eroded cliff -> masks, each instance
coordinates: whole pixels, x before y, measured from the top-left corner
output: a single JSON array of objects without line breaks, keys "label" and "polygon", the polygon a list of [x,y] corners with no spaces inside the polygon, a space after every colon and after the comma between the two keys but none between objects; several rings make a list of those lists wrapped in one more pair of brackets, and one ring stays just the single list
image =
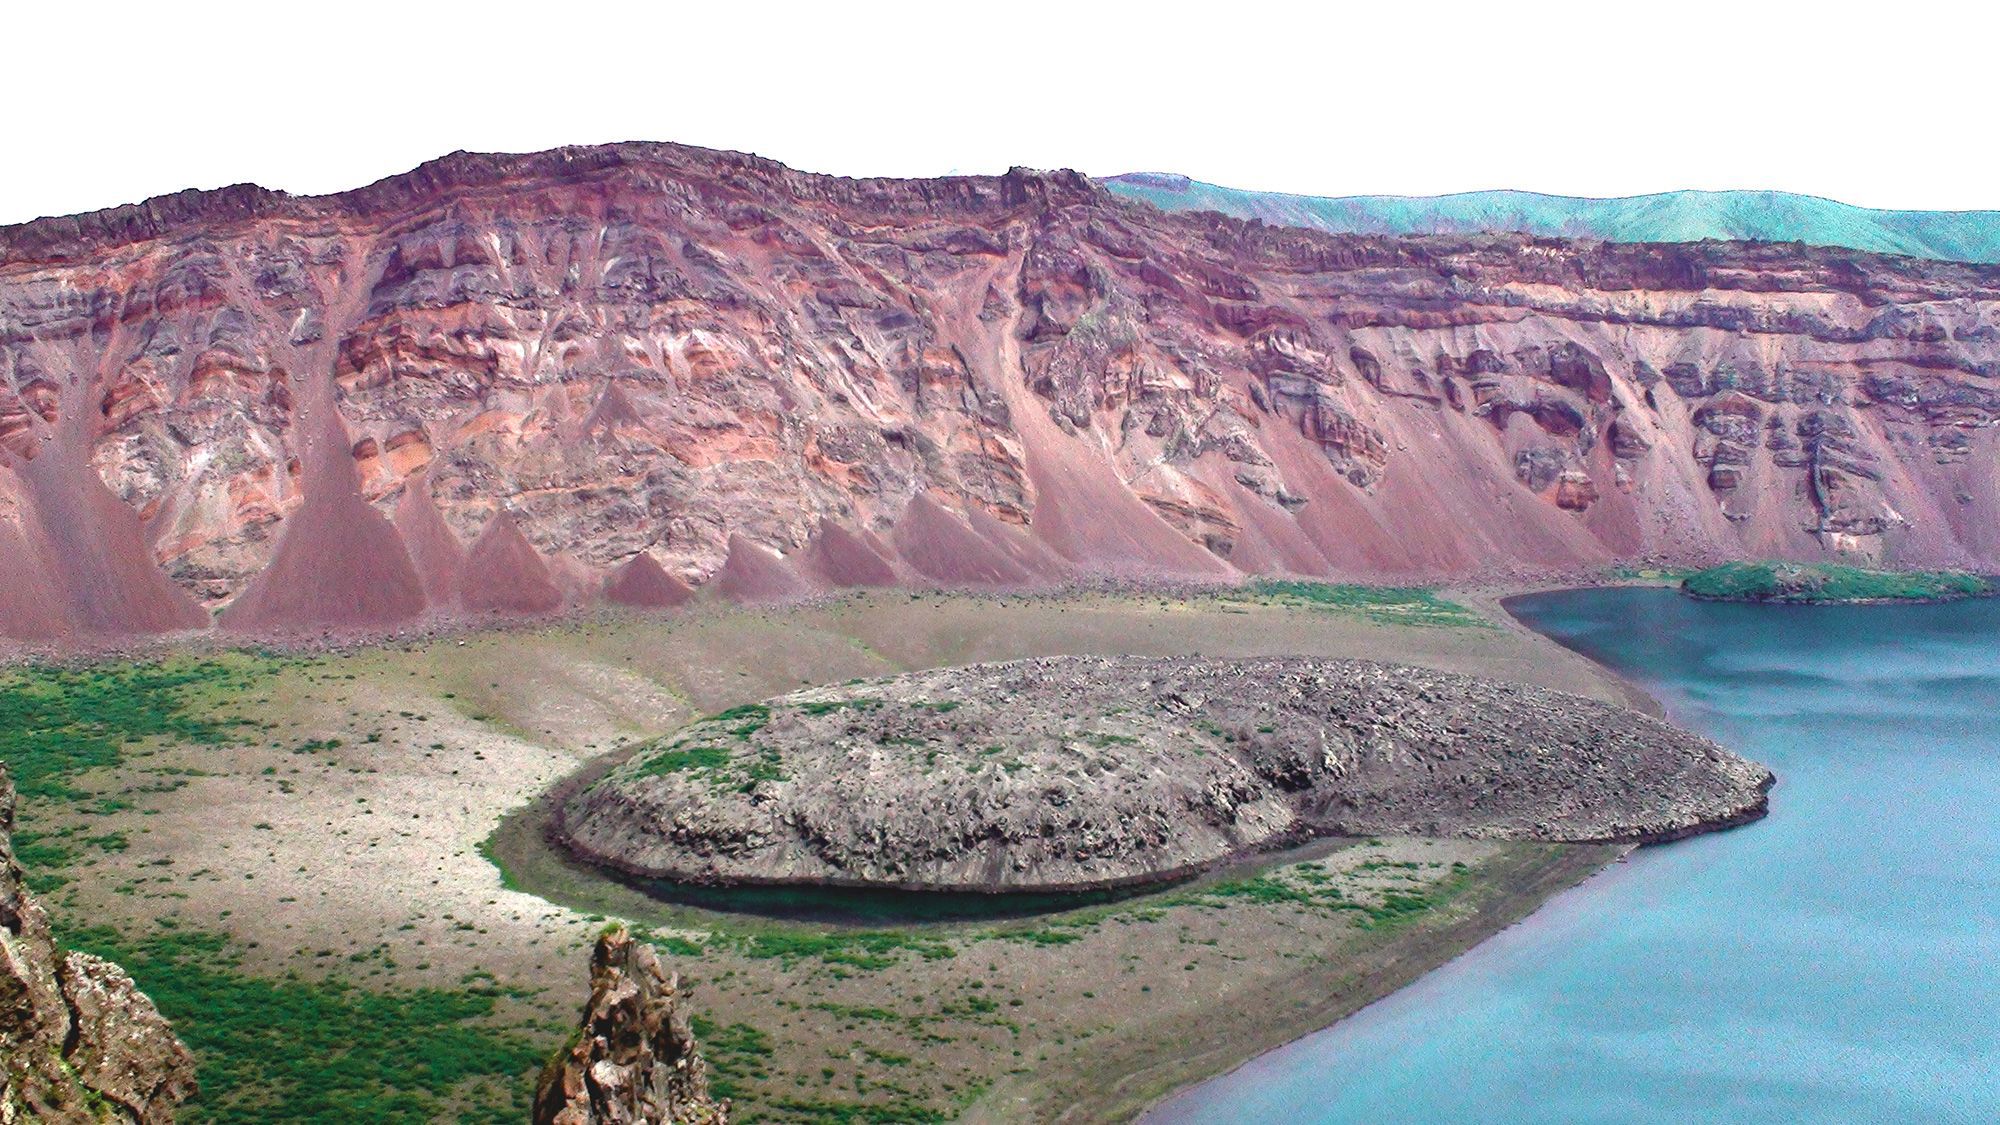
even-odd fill
[{"label": "eroded cliff", "polygon": [[1769,244],[1614,245],[1516,236],[1409,238],[1338,236],[1151,209],[1068,172],[890,182],[806,175],[751,156],[634,143],[520,156],[455,155],[352,193],[308,199],[239,187],[0,231],[0,634],[31,638],[221,626],[255,632],[391,626],[436,613],[542,612],[605,597],[668,604],[703,582],[745,599],[786,597],[850,583],[1021,584],[1101,574],[1229,579],[1246,572],[1408,578],[1585,568],[1625,558],[1856,557],[1922,566],[2000,567],[2000,269]]}]

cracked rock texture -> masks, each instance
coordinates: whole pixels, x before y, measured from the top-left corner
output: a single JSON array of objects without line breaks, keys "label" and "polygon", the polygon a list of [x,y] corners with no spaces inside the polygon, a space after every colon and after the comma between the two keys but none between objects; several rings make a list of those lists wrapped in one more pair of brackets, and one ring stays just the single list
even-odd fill
[{"label": "cracked rock texture", "polygon": [[600,600],[668,604],[689,584],[747,600],[789,599],[847,584],[1025,585],[1107,575],[1227,580],[1263,572],[1393,579],[1578,570],[1635,557],[1677,562],[1840,554],[1905,566],[2000,568],[2000,268],[1771,243],[1611,244],[1516,235],[1357,237],[1155,210],[1068,171],[908,181],[811,176],[756,157],[663,144],[628,144],[514,156],[456,154],[343,195],[302,199],[244,186],[0,229],[0,635],[38,641],[220,627],[247,633],[388,629],[436,615],[541,614]]},{"label": "cracked rock texture", "polygon": [[11,839],[16,798],[10,772],[0,762],[0,1125],[31,1121],[57,1123],[133,1122],[154,1125],[172,1122],[176,1106],[196,1089],[193,1058],[151,1002],[119,966],[87,954],[57,950],[45,911],[25,888],[24,874],[14,856]]},{"label": "cracked rock texture", "polygon": [[1625,708],[1546,689],[1367,662],[1288,657],[1250,659],[1057,657],[932,671],[795,693],[709,718],[649,746],[567,804],[556,831],[579,854],[636,875],[715,883],[822,883],[997,891],[1078,889],[1161,880],[1316,836],[1397,834],[1576,841],[1658,842],[1761,817],[1772,774],[1708,740]]},{"label": "cracked rock texture", "polygon": [[577,1036],[550,1064],[539,1082],[532,1119],[535,1125],[728,1125],[730,1103],[716,1101],[709,1092],[706,1065],[692,1034],[685,996],[676,977],[665,970],[652,946],[638,942],[621,926],[601,934],[591,958],[591,991]]}]

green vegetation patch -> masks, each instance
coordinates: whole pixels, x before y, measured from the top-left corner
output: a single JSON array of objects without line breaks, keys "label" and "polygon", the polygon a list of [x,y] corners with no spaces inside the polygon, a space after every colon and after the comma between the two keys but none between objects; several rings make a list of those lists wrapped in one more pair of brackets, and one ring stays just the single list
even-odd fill
[{"label": "green vegetation patch", "polygon": [[756,734],[769,722],[772,713],[766,705],[755,703],[735,707],[693,723],[672,738],[641,750],[628,768],[632,777],[665,776],[683,773],[705,776],[717,789],[738,788],[747,792],[760,782],[785,780],[778,753],[767,749],[744,755]]},{"label": "green vegetation patch", "polygon": [[707,745],[680,746],[675,745],[643,758],[639,772],[639,776],[660,776],[682,772],[714,772],[728,767],[734,761],[734,751],[730,748]]},{"label": "green vegetation patch", "polygon": [[929,1125],[951,1119],[943,1112],[909,1099],[880,1103],[850,1103],[808,1099],[777,1100],[770,1108],[777,1121],[811,1123],[815,1125]]},{"label": "green vegetation patch", "polygon": [[1218,908],[1233,902],[1291,906],[1318,912],[1352,912],[1363,929],[1393,928],[1414,920],[1454,900],[1473,883],[1472,869],[1459,863],[1432,875],[1426,865],[1413,862],[1393,863],[1376,861],[1355,866],[1350,875],[1384,875],[1398,879],[1401,884],[1382,887],[1337,886],[1339,877],[1315,862],[1218,883],[1170,899]]},{"label": "green vegetation patch", "polygon": [[1341,584],[1285,579],[1254,579],[1236,597],[1350,613],[1379,624],[1461,628],[1492,628],[1492,623],[1481,614],[1439,595],[1435,589],[1423,587],[1399,587]]},{"label": "green vegetation patch", "polygon": [[1831,563],[1734,562],[1695,572],[1683,579],[1681,590],[1693,597],[1714,600],[1768,601],[1807,604],[1859,603],[1889,601],[1938,601],[1994,594],[1991,582],[1976,575],[1953,571],[1925,572],[1884,571]]},{"label": "green vegetation patch", "polygon": [[691,1024],[702,1054],[709,1067],[713,1095],[738,1101],[745,1096],[749,1084],[768,1080],[770,1060],[774,1050],[769,1035],[745,1023],[719,1024],[699,1014],[694,1014]]},{"label": "green vegetation patch", "polygon": [[0,758],[12,768],[18,790],[24,799],[78,800],[89,796],[69,786],[69,780],[84,771],[118,765],[126,747],[157,737],[213,746],[228,742],[245,720],[216,718],[203,714],[199,706],[209,694],[246,689],[266,668],[265,662],[241,659],[205,660],[77,666],[29,666],[0,673]]},{"label": "green vegetation patch", "polygon": [[269,979],[240,970],[240,955],[223,936],[162,924],[156,932],[135,940],[107,926],[63,933],[63,944],[114,960],[131,974],[196,1054],[200,1092],[182,1111],[182,1121],[254,1125],[266,1122],[417,1123],[439,1120],[517,1122],[528,1116],[529,1077],[547,1053],[547,1044],[493,1023],[496,1002],[509,992],[487,985],[378,991],[337,980]]},{"label": "green vegetation patch", "polygon": [[758,959],[776,958],[788,965],[807,958],[869,971],[889,968],[902,954],[913,953],[927,960],[945,960],[956,956],[957,949],[947,941],[899,931],[820,931],[777,927],[733,933],[724,938],[744,956]]}]

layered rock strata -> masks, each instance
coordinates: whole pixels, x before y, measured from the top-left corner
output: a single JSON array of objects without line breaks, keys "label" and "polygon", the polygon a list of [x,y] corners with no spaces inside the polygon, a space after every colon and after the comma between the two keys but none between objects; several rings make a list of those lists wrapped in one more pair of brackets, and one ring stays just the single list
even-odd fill
[{"label": "layered rock strata", "polygon": [[456,154],[352,193],[305,199],[243,186],[0,230],[0,635],[41,640],[222,626],[253,633],[393,628],[428,615],[540,614],[608,597],[653,606],[701,584],[750,600],[799,597],[849,584],[1015,585],[1111,575],[1227,580],[1264,573],[1403,579],[1588,568],[1623,559],[1815,558],[1830,553],[1917,567],[2000,567],[2000,268],[1772,244],[1621,245],[1510,235],[1393,238],[1328,234],[1152,209],[1066,171],[898,182],[813,176],[753,157],[655,143],[506,156]]}]

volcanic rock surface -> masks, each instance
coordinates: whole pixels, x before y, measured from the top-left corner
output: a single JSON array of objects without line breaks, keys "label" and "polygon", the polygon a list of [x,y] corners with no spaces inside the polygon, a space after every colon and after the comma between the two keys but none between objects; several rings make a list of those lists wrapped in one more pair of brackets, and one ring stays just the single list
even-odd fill
[{"label": "volcanic rock surface", "polygon": [[900,182],[811,176],[759,158],[658,143],[507,156],[457,154],[347,194],[303,199],[243,186],[0,230],[0,635],[36,639],[202,628],[218,608],[229,627],[259,632],[395,625],[427,614],[548,612],[632,588],[607,579],[643,553],[685,582],[753,599],[799,597],[850,582],[1021,584],[1105,575],[1219,579],[1272,572],[1396,579],[1594,567],[1617,559],[1819,558],[1830,551],[1902,566],[2000,568],[2000,268],[1774,244],[1610,244],[1515,235],[1400,237],[1336,235],[1151,208],[1067,171]]},{"label": "volcanic rock surface", "polygon": [[652,946],[635,941],[622,926],[600,935],[591,959],[591,990],[577,1038],[551,1062],[539,1082],[532,1119],[535,1125],[728,1125],[730,1103],[715,1101],[709,1090],[706,1065],[691,1030],[689,1011],[677,977],[664,970]]},{"label": "volcanic rock surface", "polygon": [[1397,834],[1577,841],[1660,841],[1761,817],[1772,774],[1705,739],[1625,708],[1545,689],[1368,662],[1286,657],[1251,659],[1057,657],[932,671],[792,694],[703,720],[646,748],[566,805],[557,830],[577,853],[632,874],[706,883],[815,883],[993,891],[1077,889],[1160,880],[1317,836]]},{"label": "volcanic rock surface", "polygon": [[0,1123],[33,1121],[66,1125],[112,1121],[159,1125],[173,1121],[175,1107],[196,1089],[193,1058],[151,1002],[119,966],[87,954],[57,949],[45,911],[27,890],[11,844],[16,797],[9,770],[0,762]]}]

